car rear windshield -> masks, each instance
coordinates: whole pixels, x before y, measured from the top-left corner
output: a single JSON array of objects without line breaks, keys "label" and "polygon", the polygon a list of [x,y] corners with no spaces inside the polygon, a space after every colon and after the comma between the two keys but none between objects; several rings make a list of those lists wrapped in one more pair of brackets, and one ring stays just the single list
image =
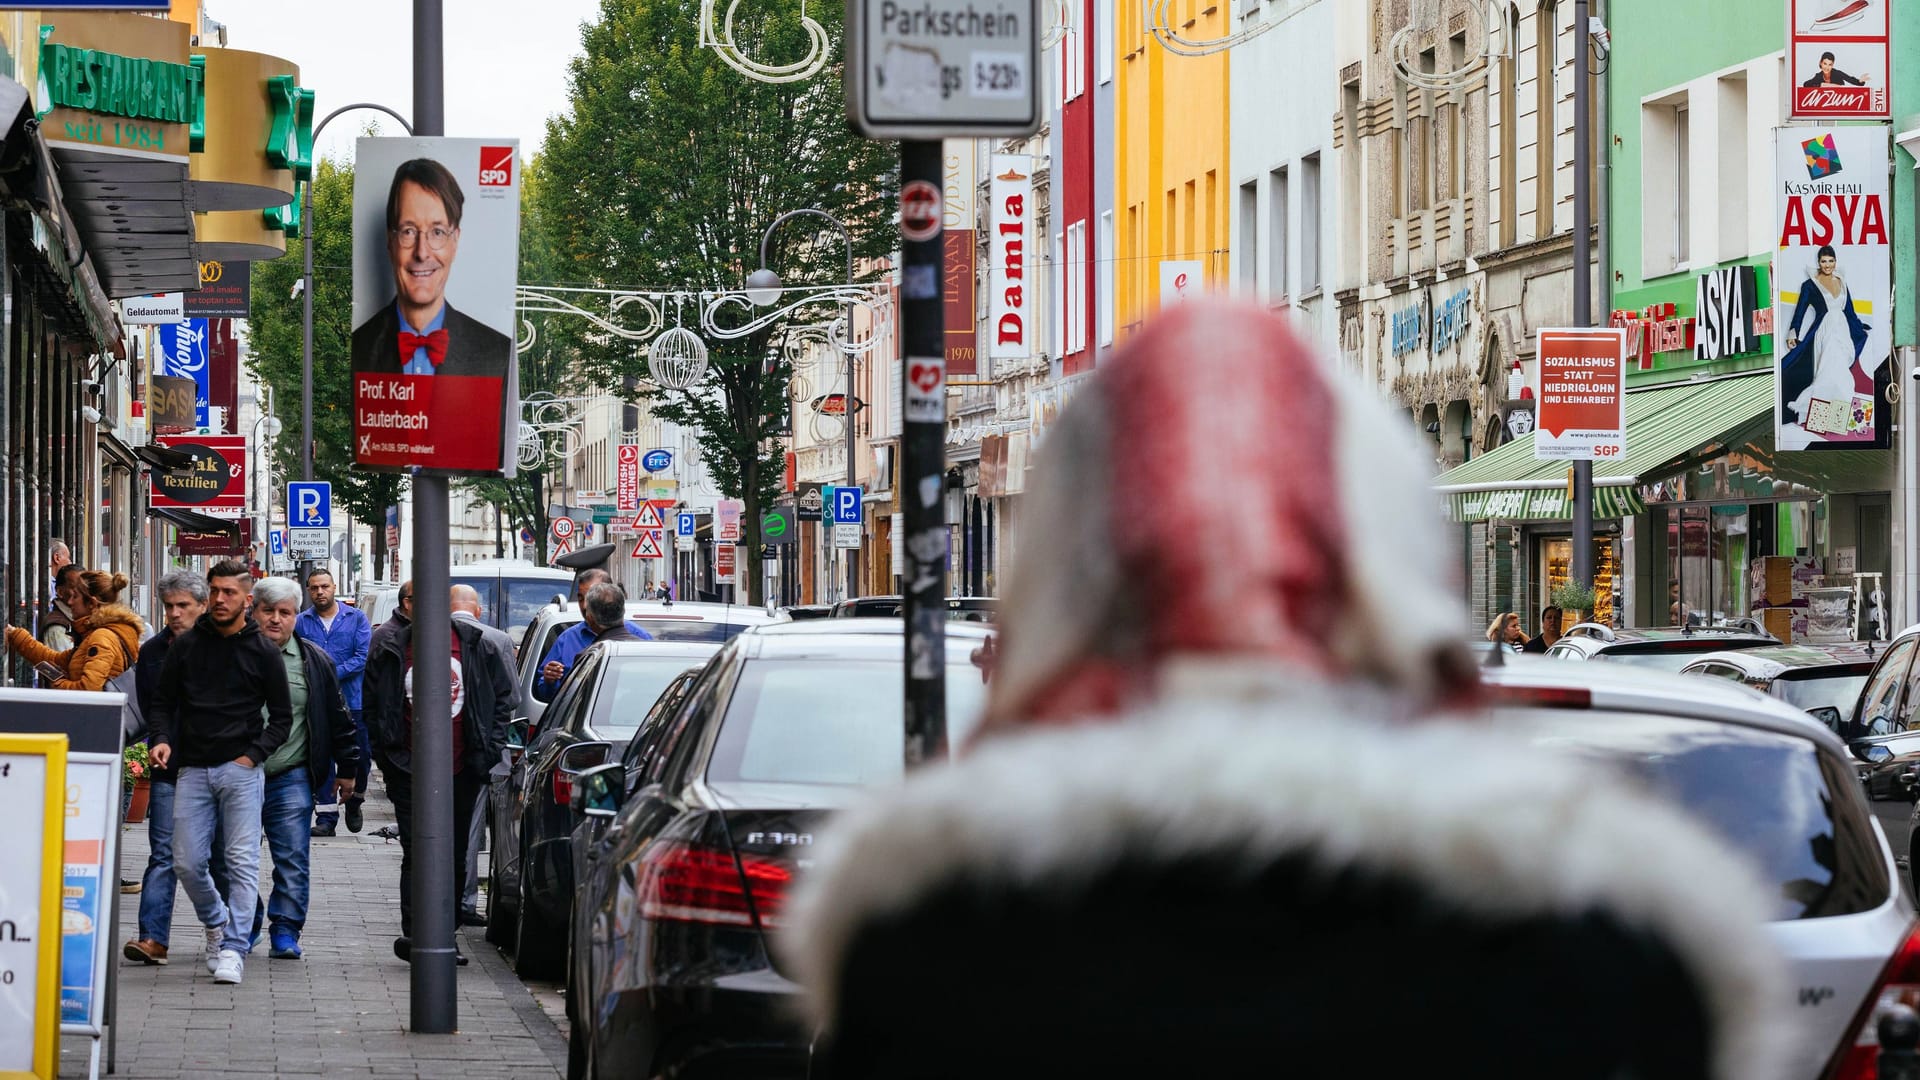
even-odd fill
[{"label": "car rear windshield", "polygon": [[1614,646],[1607,648],[1596,654],[1595,659],[1668,672],[1677,673],[1700,654],[1740,647],[1725,640],[1700,639]]},{"label": "car rear windshield", "polygon": [[[573,592],[569,581],[556,579],[533,579],[505,577],[501,580],[506,592],[505,625],[500,627],[517,638],[534,620],[542,609],[558,595],[564,597]],[[486,589],[476,582],[476,587],[481,587],[484,596]]]},{"label": "car rear windshield", "polygon": [[708,620],[702,616],[648,616],[629,618],[629,622],[641,627],[657,641],[725,643],[743,631],[747,624]]},{"label": "car rear windshield", "polygon": [[1805,711],[1823,707],[1835,707],[1845,716],[1851,713],[1867,680],[1868,672],[1864,670],[1858,674],[1836,674],[1820,675],[1789,672],[1781,675],[1774,683],[1775,694],[1784,701]]},{"label": "car rear windshield", "polygon": [[702,666],[704,660],[691,657],[622,656],[609,658],[594,705],[592,725],[596,733],[609,740],[627,740],[635,733],[663,690],[682,672]]},{"label": "car rear windshield", "polygon": [[[848,785],[869,785],[899,779],[904,757],[902,662],[897,660],[748,661],[731,698],[707,772],[708,781]],[[965,740],[976,725],[985,702],[985,688],[978,670],[967,662],[949,664],[946,680],[948,743],[955,746]]]},{"label": "car rear windshield", "polygon": [[1887,900],[1891,889],[1878,841],[1859,802],[1846,789],[1857,782],[1849,766],[1820,752],[1810,739],[1718,723],[1648,715],[1571,711],[1504,718],[1538,748],[1596,761],[1649,791],[1678,803],[1748,858],[1769,888],[1774,918],[1781,921],[1852,914],[1876,908]]}]

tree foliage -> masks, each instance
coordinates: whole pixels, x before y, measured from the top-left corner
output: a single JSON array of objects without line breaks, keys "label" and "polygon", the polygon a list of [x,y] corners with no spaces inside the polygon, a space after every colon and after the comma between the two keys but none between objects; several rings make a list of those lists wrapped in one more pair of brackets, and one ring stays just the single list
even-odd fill
[{"label": "tree foliage", "polygon": [[[599,19],[584,29],[584,53],[570,64],[570,113],[550,121],[541,177],[533,198],[551,283],[736,290],[758,264],[762,233],[779,214],[804,207],[824,210],[846,223],[857,258],[885,257],[893,246],[891,218],[898,181],[896,147],[861,139],[846,126],[839,57],[809,81],[776,85],[749,80],[696,43],[698,0],[603,0]],[[711,367],[705,381],[689,391],[652,391],[653,414],[696,430],[706,463],[723,493],[747,501],[744,542],[756,548],[760,513],[778,489],[789,371],[778,355],[781,322],[735,340],[706,339]],[[769,247],[768,262],[790,286],[844,281],[847,247],[810,216],[786,224]],[[594,335],[591,326],[549,319],[540,332],[581,359],[587,379],[610,391],[647,378],[645,353],[620,339]],[[735,39],[748,54],[772,63],[795,59],[807,48],[797,0],[759,0],[735,14]],[[842,13],[837,5],[816,3],[807,9],[839,47]],[[758,312],[729,307],[720,313],[721,325],[742,327]],[[697,332],[697,300],[683,312]],[[793,317],[819,320],[833,313],[816,311]],[[760,602],[760,577],[753,574],[753,602]]]},{"label": "tree foliage", "polygon": [[[352,324],[352,208],[354,173],[350,166],[324,159],[316,165],[312,191],[312,220],[309,225],[314,244],[313,365],[313,478],[331,482],[335,501],[361,523],[373,523],[373,565],[379,567],[385,552],[385,511],[398,502],[406,485],[403,475],[353,470],[350,347]],[[256,378],[274,391],[275,413],[285,427],[272,452],[277,476],[299,477],[306,455],[300,439],[303,349],[303,300],[293,292],[303,273],[303,240],[290,238],[285,257],[252,265],[249,368]]]}]

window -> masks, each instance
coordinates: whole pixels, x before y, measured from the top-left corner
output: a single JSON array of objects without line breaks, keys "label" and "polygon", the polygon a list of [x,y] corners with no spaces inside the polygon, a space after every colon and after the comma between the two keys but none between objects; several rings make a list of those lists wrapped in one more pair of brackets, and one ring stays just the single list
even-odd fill
[{"label": "window", "polygon": [[1518,211],[1516,158],[1517,152],[1517,61],[1513,53],[1518,39],[1519,13],[1517,5],[1509,3],[1505,17],[1505,41],[1508,52],[1503,54],[1498,63],[1499,93],[1498,183],[1499,189],[1498,210],[1500,219],[1499,246],[1506,249],[1517,242],[1517,215]]},{"label": "window", "polygon": [[1555,231],[1556,200],[1555,195],[1556,144],[1558,131],[1557,109],[1558,43],[1558,11],[1552,0],[1544,0],[1536,16],[1536,86],[1537,94],[1536,117],[1536,237],[1548,237]]},{"label": "window", "polygon": [[1056,317],[1052,319],[1052,356],[1056,358],[1066,355],[1066,314],[1065,310],[1067,290],[1065,281],[1066,263],[1064,256],[1064,233],[1054,232],[1052,238],[1052,273],[1048,276],[1056,304]]},{"label": "window", "polygon": [[1689,152],[1690,142],[1690,109],[1683,107],[1676,111],[1674,127],[1674,179],[1676,226],[1674,241],[1676,266],[1684,265],[1691,260],[1690,245],[1690,202],[1691,196]]},{"label": "window", "polygon": [[1895,643],[1883,656],[1878,666],[1874,669],[1862,698],[1857,718],[1873,734],[1883,734],[1890,731],[1900,689],[1904,682],[1914,649],[1914,639],[1909,638]]},{"label": "window", "polygon": [[1110,210],[1101,213],[1094,259],[1097,270],[1097,314],[1100,326],[1099,344],[1105,346],[1113,344],[1115,329],[1115,264],[1116,258],[1114,213]]},{"label": "window", "polygon": [[1320,154],[1314,153],[1301,159],[1301,215],[1299,277],[1302,295],[1318,292],[1322,284],[1320,260],[1320,233],[1322,226],[1320,198]]},{"label": "window", "polygon": [[1067,229],[1065,259],[1066,280],[1065,301],[1066,346],[1063,355],[1081,352],[1087,347],[1087,320],[1086,316],[1087,284],[1087,224],[1083,219],[1070,225]]},{"label": "window", "polygon": [[[1409,179],[1412,196],[1411,210],[1425,210],[1433,204],[1437,170],[1436,165],[1434,119],[1434,96],[1431,91],[1417,90],[1408,93],[1410,145]],[[1418,55],[1418,70],[1430,76],[1435,70],[1435,50],[1427,48]]]},{"label": "window", "polygon": [[1061,100],[1063,104],[1079,97],[1084,93],[1085,84],[1084,50],[1085,42],[1077,29],[1070,29],[1061,36],[1059,44],[1059,59],[1062,83]]},{"label": "window", "polygon": [[1239,186],[1236,212],[1238,216],[1238,229],[1235,244],[1238,256],[1236,278],[1240,295],[1260,296],[1258,276],[1259,256],[1258,181],[1246,181]]},{"label": "window", "polygon": [[1288,296],[1291,284],[1288,278],[1288,231],[1290,224],[1290,204],[1289,171],[1285,166],[1271,171],[1269,175],[1268,266],[1268,282],[1267,299],[1271,302],[1280,302]]},{"label": "window", "polygon": [[1096,77],[1100,84],[1110,83],[1113,78],[1113,57],[1115,49],[1114,5],[1103,0],[1097,0],[1093,3],[1095,36],[1094,46]]},{"label": "window", "polygon": [[[1462,96],[1451,96],[1447,108],[1446,133],[1446,172],[1443,178],[1446,189],[1443,198],[1457,199],[1462,197],[1466,189],[1465,104]],[[1466,36],[1462,33],[1450,38],[1448,52],[1449,70],[1458,71],[1464,68],[1468,60]]]},{"label": "window", "polygon": [[1748,254],[1746,242],[1748,210],[1748,186],[1742,173],[1747,157],[1747,117],[1748,85],[1744,71],[1718,79],[1719,115],[1716,158],[1721,164],[1722,182],[1717,185],[1716,198],[1718,206],[1717,237],[1719,250],[1713,255],[1714,260],[1740,258]]}]

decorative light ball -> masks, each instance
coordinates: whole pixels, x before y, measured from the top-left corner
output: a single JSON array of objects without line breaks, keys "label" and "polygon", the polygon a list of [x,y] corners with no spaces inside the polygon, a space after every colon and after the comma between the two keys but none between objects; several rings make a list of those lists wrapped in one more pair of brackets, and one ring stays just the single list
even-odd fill
[{"label": "decorative light ball", "polygon": [[648,349],[648,364],[650,376],[655,383],[669,389],[686,390],[697,384],[708,369],[708,349],[699,336],[684,328],[676,326],[663,332],[653,340]]},{"label": "decorative light ball", "polygon": [[532,469],[540,464],[543,454],[543,448],[537,429],[531,424],[523,421],[518,424],[517,437],[516,459],[519,466]]}]

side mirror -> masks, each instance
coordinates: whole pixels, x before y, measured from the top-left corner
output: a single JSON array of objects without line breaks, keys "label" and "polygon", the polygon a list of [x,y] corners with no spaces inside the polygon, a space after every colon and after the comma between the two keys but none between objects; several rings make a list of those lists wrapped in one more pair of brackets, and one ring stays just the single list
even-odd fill
[{"label": "side mirror", "polygon": [[1838,732],[1842,721],[1841,714],[1837,707],[1825,706],[1807,710],[1810,716],[1819,721],[1830,730]]},{"label": "side mirror", "polygon": [[510,749],[524,749],[526,745],[530,727],[530,720],[526,717],[513,717],[507,727],[506,744]]},{"label": "side mirror", "polygon": [[604,741],[588,741],[574,744],[566,748],[560,755],[558,766],[560,772],[572,775],[577,775],[607,763],[612,755],[612,744]]},{"label": "side mirror", "polygon": [[1863,758],[1872,764],[1879,764],[1889,761],[1895,756],[1891,750],[1884,745],[1876,744],[1868,747]]},{"label": "side mirror", "polygon": [[618,812],[626,796],[624,766],[616,762],[593,767],[578,774],[572,780],[572,794],[571,805],[588,817],[611,818]]}]

